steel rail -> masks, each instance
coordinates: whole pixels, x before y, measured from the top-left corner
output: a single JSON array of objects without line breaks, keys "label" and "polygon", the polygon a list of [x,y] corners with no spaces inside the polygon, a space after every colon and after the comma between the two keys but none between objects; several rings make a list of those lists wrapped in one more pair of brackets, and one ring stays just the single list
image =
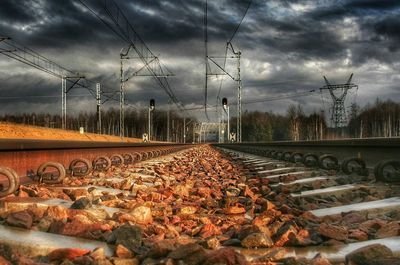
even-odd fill
[{"label": "steel rail", "polygon": [[21,178],[21,182],[27,182],[36,176],[37,169],[46,162],[55,162],[60,164],[68,171],[71,162],[76,159],[85,159],[91,162],[100,156],[104,156],[110,158],[115,155],[121,155],[139,153],[143,154],[145,153],[157,156],[191,147],[192,145],[165,143],[137,143],[115,142],[64,141],[54,140],[34,140],[12,139],[0,139],[0,167],[12,168]]},{"label": "steel rail", "polygon": [[288,151],[293,153],[298,152],[305,154],[306,153],[313,153],[317,155],[330,154],[334,155],[340,160],[353,157],[362,158],[371,169],[374,166],[380,161],[388,159],[400,159],[400,137],[394,138],[375,138],[353,139],[328,140],[306,141],[288,141],[266,142],[257,143],[253,142],[241,143],[232,143],[216,144],[214,145],[230,149],[237,147],[242,148],[246,147],[251,148],[256,148],[264,150]]}]

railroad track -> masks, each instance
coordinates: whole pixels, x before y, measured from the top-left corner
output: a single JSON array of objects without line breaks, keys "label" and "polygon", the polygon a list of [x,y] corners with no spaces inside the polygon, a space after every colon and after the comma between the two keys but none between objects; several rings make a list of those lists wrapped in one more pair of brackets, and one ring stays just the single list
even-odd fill
[{"label": "railroad track", "polygon": [[[368,143],[356,148],[355,157],[347,157],[347,152],[339,152],[340,156],[310,147],[304,152],[286,143],[284,148],[267,145],[240,144],[218,145],[213,149],[208,146],[176,145],[127,145],[80,143],[67,144],[55,142],[45,147],[39,142],[14,143],[4,147],[0,161],[13,176],[19,175],[21,186],[0,200],[0,255],[17,264],[24,260],[59,263],[68,259],[77,264],[139,264],[215,264],[329,264],[390,264],[397,264],[400,253],[400,194],[397,162],[387,150],[380,161],[374,162],[369,158]],[[375,252],[368,250],[370,260],[382,263],[357,263],[353,251],[380,243]],[[31,175],[23,172],[37,172]]]},{"label": "railroad track", "polygon": [[259,143],[227,144],[216,144],[216,146],[237,150],[290,162],[301,162],[311,166],[318,166],[324,169],[338,169],[347,174],[355,173],[364,174],[373,173],[377,179],[385,181],[397,181],[400,177],[400,138],[369,138],[367,139],[355,139],[333,140],[311,141],[290,141]]},{"label": "railroad track", "polygon": [[[347,255],[360,248],[378,244],[385,245],[393,251],[396,256],[400,256],[400,215],[400,176],[400,156],[399,139],[375,139],[370,142],[366,140],[323,141],[305,142],[288,142],[261,144],[217,144],[218,148],[230,155],[233,159],[249,170],[248,174],[261,179],[261,183],[266,184],[265,198],[275,201],[286,211],[293,209],[308,213],[325,226],[319,226],[318,231],[326,239],[333,240],[325,245],[287,249],[284,256],[304,257],[309,261],[318,254],[328,259],[332,262],[344,262]],[[269,251],[261,250],[241,250],[246,254],[255,258],[268,255]],[[386,258],[381,261],[371,261],[364,264],[393,264],[397,259]]]},{"label": "railroad track", "polygon": [[93,169],[97,171],[106,171],[112,166],[128,165],[184,149],[187,145],[158,143],[152,144],[141,144],[106,142],[63,141],[0,139],[0,148],[0,183],[5,187],[0,193],[0,197],[6,196],[15,192],[19,185],[29,183],[36,181],[52,184],[61,183],[66,175],[84,177],[90,173]]}]

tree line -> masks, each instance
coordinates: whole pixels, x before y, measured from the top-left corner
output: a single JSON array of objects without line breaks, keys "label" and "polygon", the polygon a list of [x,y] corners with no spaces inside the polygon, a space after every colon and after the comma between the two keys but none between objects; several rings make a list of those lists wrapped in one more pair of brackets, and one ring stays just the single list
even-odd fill
[{"label": "tree line", "polygon": [[400,136],[400,103],[397,103],[391,100],[383,101],[377,99],[374,104],[367,104],[364,108],[360,108],[357,104],[352,104],[350,112],[349,131],[350,137],[356,138],[379,137],[396,137]]},{"label": "tree line", "polygon": [[[303,140],[316,140],[340,138],[395,137],[400,136],[400,103],[396,103],[391,100],[382,101],[378,99],[372,104],[368,104],[363,108],[353,103],[350,107],[348,118],[348,126],[339,130],[328,128],[329,119],[322,110],[306,115],[300,105],[290,105],[285,114],[275,114],[271,112],[247,111],[243,114],[242,121],[242,140],[254,142],[261,141],[273,141],[292,140],[296,141]],[[235,117],[231,122],[233,130],[235,127]]]},{"label": "tree line", "polygon": [[[377,137],[393,137],[400,136],[400,104],[389,100],[385,101],[377,100],[372,104],[368,104],[361,109],[357,104],[351,104],[348,118],[348,127],[343,129],[340,135],[329,127],[323,111],[315,111],[308,115],[304,113],[303,108],[299,105],[290,105],[285,114],[277,114],[272,112],[250,111],[244,111],[242,118],[242,140],[254,142],[269,141],[298,140],[317,140],[344,137],[358,138]],[[170,122],[169,139],[167,139],[167,120],[168,111],[159,109],[152,114],[152,130],[153,140],[183,142],[183,134],[184,118],[175,111],[170,112]],[[26,113],[13,115],[8,114],[0,116],[0,120],[10,122],[54,128],[61,128],[61,115]],[[125,113],[125,136],[130,137],[141,138],[143,134],[148,132],[148,109],[128,109]],[[82,112],[74,116],[67,116],[67,129],[78,130],[82,126],[86,132],[97,133],[97,120],[96,113]],[[111,108],[102,112],[102,129],[101,133],[111,135],[119,135],[119,109]],[[196,117],[186,117],[186,142],[192,142],[197,122]],[[231,132],[236,132],[236,117],[231,117]]]},{"label": "tree line", "polygon": [[[315,112],[309,115],[304,114],[304,112],[301,106],[290,105],[286,113],[287,114],[276,114],[272,112],[249,111],[245,111],[242,117],[242,141],[258,142],[262,141],[305,140],[319,140],[324,138],[327,126],[323,114]],[[231,122],[233,130],[236,125],[236,120],[234,117]]]},{"label": "tree line", "polygon": [[[60,115],[55,115],[47,113],[25,113],[21,114],[7,114],[0,116],[1,121],[51,128],[61,128],[62,121]],[[129,109],[125,111],[124,119],[125,123],[125,131],[124,135],[127,137],[142,138],[143,134],[148,132],[148,109]],[[82,126],[85,132],[94,133],[98,133],[97,124],[97,116],[95,112],[81,112],[77,115],[71,115],[67,116],[66,126],[68,130],[73,130],[78,131]],[[153,140],[163,141],[167,141],[168,120],[167,122],[168,113],[166,110],[158,109],[151,113],[152,136]],[[101,112],[101,122],[102,124],[101,133],[111,135],[119,135],[119,109],[113,108]],[[183,128],[184,118],[175,111],[169,111],[170,128],[169,133],[169,141],[183,142]],[[191,132],[195,122],[188,123],[195,117],[186,117],[186,122],[190,125],[186,126],[186,130]],[[186,133],[187,142],[192,142],[192,133]]]}]

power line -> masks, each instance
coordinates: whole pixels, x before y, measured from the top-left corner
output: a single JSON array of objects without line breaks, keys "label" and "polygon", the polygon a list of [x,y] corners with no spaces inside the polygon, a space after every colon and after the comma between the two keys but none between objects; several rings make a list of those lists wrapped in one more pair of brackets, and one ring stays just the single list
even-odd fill
[{"label": "power line", "polygon": [[[315,89],[311,89],[313,90],[299,92],[291,94],[286,94],[273,97],[270,97],[252,100],[244,101],[241,103],[246,105],[260,103],[262,102],[275,101],[291,98],[305,97],[310,96],[317,91]],[[196,108],[191,108],[186,110],[199,110],[203,108],[204,107],[198,107]],[[219,106],[217,105],[213,105],[215,106],[210,106],[208,107],[214,108]],[[236,104],[238,103],[234,102],[229,105],[238,105]]]},{"label": "power line", "polygon": [[[114,0],[106,0],[102,1],[101,8],[95,8],[100,10],[96,10],[84,2],[88,1],[81,0],[77,0],[122,40],[128,44],[135,50],[138,56],[152,76],[158,84],[180,110],[184,111],[184,106],[175,95],[167,79],[167,74],[164,72],[163,67],[157,56],[151,51],[135,30],[125,15]],[[105,16],[100,15],[102,9],[105,13]],[[153,61],[153,66],[149,65]]]},{"label": "power line", "polygon": [[240,22],[235,29],[235,30],[232,35],[229,41],[230,42],[232,41],[240,27],[250,7],[252,3],[252,0],[250,0],[243,16]]},{"label": "power line", "polygon": [[[228,43],[226,46],[224,60],[223,66],[223,70],[225,70],[227,58],[227,54],[229,47]],[[222,87],[224,76],[221,77],[221,78],[219,90],[218,91],[217,100],[219,100]]]},{"label": "power line", "polygon": [[[27,95],[23,96],[0,96],[0,99],[8,100],[11,99],[17,99],[34,98],[61,98],[61,96],[55,95],[54,96],[50,95]],[[84,94],[81,94],[77,95],[69,95],[69,97],[91,97],[90,95]]]},{"label": "power line", "polygon": [[[0,48],[0,53],[8,57],[30,66],[41,71],[56,77],[61,78],[72,76],[82,76],[78,73],[70,70],[52,61],[44,56],[29,48],[20,45],[8,38],[0,42],[4,46]],[[86,78],[82,79],[84,83],[78,81],[75,82],[67,78],[67,81],[79,87],[84,88],[88,90],[93,97],[95,92],[87,83],[88,83],[94,86],[96,82],[91,81]],[[111,93],[106,91],[102,91],[105,93]]]},{"label": "power line", "polygon": [[241,104],[252,104],[259,103],[263,102],[280,100],[284,99],[301,97],[310,96],[312,95],[309,93],[313,93],[317,91],[314,89],[312,89],[312,90],[290,94],[273,97],[266,98],[262,99],[258,99],[246,101],[245,101]]}]

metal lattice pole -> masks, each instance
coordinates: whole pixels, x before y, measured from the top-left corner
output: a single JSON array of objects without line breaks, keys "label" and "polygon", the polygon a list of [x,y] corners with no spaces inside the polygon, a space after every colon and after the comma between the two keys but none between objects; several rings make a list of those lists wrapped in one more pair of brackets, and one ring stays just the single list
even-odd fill
[{"label": "metal lattice pole", "polygon": [[151,108],[149,108],[148,111],[148,137],[150,142],[152,140],[151,133],[152,133],[151,130]]},{"label": "metal lattice pole", "polygon": [[227,106],[227,140],[229,143],[230,131],[230,119],[229,106]]},{"label": "metal lattice pole", "polygon": [[124,104],[125,106],[124,90],[125,82],[123,68],[123,54],[120,54],[120,96],[119,100],[120,106],[120,111],[119,134],[122,139],[124,136],[124,132],[125,128],[124,123]]},{"label": "metal lattice pole", "polygon": [[167,142],[170,142],[170,101],[168,101],[167,117]]},{"label": "metal lattice pole", "polygon": [[237,140],[238,142],[242,142],[242,94],[241,96],[242,90],[242,84],[241,77],[240,66],[241,52],[239,51],[237,52],[238,64],[238,76],[237,80],[238,84],[237,105]]},{"label": "metal lattice pole", "polygon": [[97,130],[98,134],[101,134],[102,132],[101,115],[101,87],[100,83],[96,83],[96,92],[97,110]]},{"label": "metal lattice pole", "polygon": [[66,121],[67,123],[67,113],[66,115],[67,109],[66,103],[67,97],[67,89],[66,85],[67,79],[66,77],[62,77],[62,91],[61,95],[62,99],[62,111],[61,115],[62,123],[62,129],[66,130],[67,128]]}]

